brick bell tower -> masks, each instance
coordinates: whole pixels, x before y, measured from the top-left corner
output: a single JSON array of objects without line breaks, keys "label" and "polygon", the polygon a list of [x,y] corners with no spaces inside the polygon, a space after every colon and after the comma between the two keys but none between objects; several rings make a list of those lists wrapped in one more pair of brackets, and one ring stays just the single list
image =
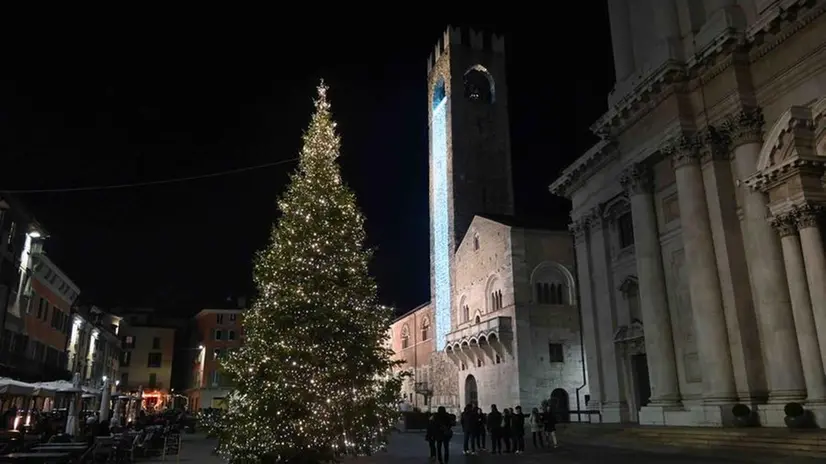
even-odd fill
[{"label": "brick bell tower", "polygon": [[514,206],[512,180],[507,89],[505,77],[505,43],[503,37],[469,29],[448,26],[428,61],[428,90],[431,298],[434,307],[438,351],[444,348],[446,334],[450,332],[452,324],[453,255],[468,229],[475,214],[513,214]]}]

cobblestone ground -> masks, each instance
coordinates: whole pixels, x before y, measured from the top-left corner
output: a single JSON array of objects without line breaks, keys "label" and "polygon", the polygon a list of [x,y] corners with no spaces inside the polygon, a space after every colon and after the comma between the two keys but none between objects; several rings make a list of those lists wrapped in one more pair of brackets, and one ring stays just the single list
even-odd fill
[{"label": "cobblestone ground", "polygon": [[[523,455],[492,455],[483,452],[476,455],[466,456],[462,455],[462,434],[457,434],[451,442],[451,449],[450,463],[459,464],[515,463],[532,464],[595,464],[600,463],[627,464],[741,464],[750,463],[779,464],[803,463],[811,461],[798,458],[770,458],[754,456],[745,456],[737,459],[718,457],[703,456],[691,451],[675,452],[663,452],[628,450],[595,446],[579,445],[561,445],[558,449],[541,452],[535,452],[528,443],[528,451]],[[420,433],[394,434],[388,451],[374,456],[357,458],[344,459],[342,464],[399,464],[428,463],[429,452],[427,444]],[[211,454],[216,442],[197,435],[184,435],[179,462],[184,463],[211,464],[226,464],[223,460]],[[168,457],[166,462],[176,462],[175,457]],[[148,462],[161,462],[159,458]]]}]

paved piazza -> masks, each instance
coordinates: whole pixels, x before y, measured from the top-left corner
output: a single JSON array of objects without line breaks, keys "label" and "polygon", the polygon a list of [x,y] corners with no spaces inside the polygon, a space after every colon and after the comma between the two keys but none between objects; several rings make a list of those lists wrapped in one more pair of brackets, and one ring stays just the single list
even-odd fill
[{"label": "paved piazza", "polygon": [[[674,453],[664,453],[623,450],[597,446],[577,445],[562,446],[555,451],[543,453],[534,453],[529,449],[527,453],[520,456],[510,455],[492,456],[488,454],[465,456],[461,455],[462,435],[458,434],[451,444],[451,463],[461,464],[513,463],[536,464],[600,464],[604,463],[621,464],[627,463],[640,464],[692,464],[696,463],[715,464],[763,463],[768,464],[803,464],[814,461],[798,458],[769,458],[752,455],[743,455],[741,459],[721,458],[713,458],[699,455],[689,451]],[[401,464],[428,463],[428,450],[421,434],[415,433],[394,435],[388,452],[370,457],[343,460],[342,463],[363,464]],[[201,435],[185,435],[182,449],[182,454],[179,462],[203,464],[224,464],[223,460],[211,454],[215,441],[206,439]],[[148,462],[162,462],[158,460]]]}]

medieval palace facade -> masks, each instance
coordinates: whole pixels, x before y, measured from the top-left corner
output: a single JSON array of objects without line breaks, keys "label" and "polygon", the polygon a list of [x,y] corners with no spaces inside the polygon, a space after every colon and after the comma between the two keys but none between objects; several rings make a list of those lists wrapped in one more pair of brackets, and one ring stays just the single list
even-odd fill
[{"label": "medieval palace facade", "polygon": [[514,217],[504,39],[467,29],[448,28],[428,61],[428,95],[429,121],[431,302],[400,317],[390,329],[393,348],[413,376],[402,392],[407,401],[417,407],[444,406],[457,410],[470,402],[488,410],[493,403],[501,407],[521,406],[529,410],[552,398],[561,410],[583,408],[588,394],[579,328],[574,271],[574,245],[568,231],[551,231],[546,225]]},{"label": "medieval palace facade", "polygon": [[734,403],[742,403],[756,411],[763,426],[783,426],[783,405],[796,401],[812,412],[821,426],[826,425],[826,264],[822,215],[826,200],[826,0],[610,0],[609,5],[616,78],[607,113],[592,128],[603,140],[573,163],[551,186],[551,192],[571,199],[589,386],[593,406],[600,409],[605,422],[637,421],[648,424],[720,426],[728,423]]}]

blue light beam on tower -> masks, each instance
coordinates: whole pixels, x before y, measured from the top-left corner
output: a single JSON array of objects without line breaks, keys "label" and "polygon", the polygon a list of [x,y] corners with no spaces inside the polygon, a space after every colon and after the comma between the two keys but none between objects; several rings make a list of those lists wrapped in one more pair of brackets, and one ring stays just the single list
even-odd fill
[{"label": "blue light beam on tower", "polygon": [[434,265],[434,289],[436,329],[436,342],[437,350],[443,350],[446,343],[446,337],[450,330],[451,324],[450,243],[448,200],[447,135],[447,97],[444,95],[443,83],[434,90],[434,107],[432,111],[431,136],[432,174],[433,184],[431,218],[432,230],[434,245],[433,255]]}]

